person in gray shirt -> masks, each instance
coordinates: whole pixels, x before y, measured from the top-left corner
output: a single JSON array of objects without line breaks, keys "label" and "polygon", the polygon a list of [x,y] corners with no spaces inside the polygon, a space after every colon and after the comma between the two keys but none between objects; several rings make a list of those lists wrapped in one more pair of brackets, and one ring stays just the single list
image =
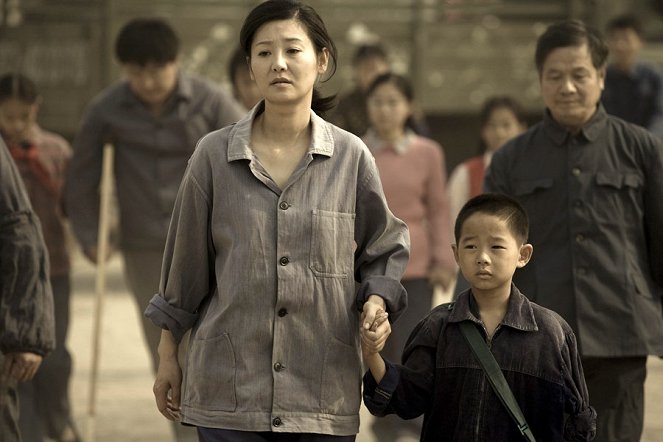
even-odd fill
[{"label": "person in gray shirt", "polygon": [[607,114],[599,101],[604,82],[608,47],[595,30],[578,21],[565,21],[550,26],[539,38],[536,49],[536,63],[546,110],[542,121],[495,153],[485,180],[485,191],[513,195],[527,209],[530,219],[530,241],[537,251],[528,266],[517,271],[513,281],[534,301],[559,313],[572,327],[578,338],[590,399],[598,414],[596,441],[639,441],[643,426],[644,400],[647,354],[663,355],[663,320],[661,303],[663,292],[663,147],[658,139],[645,129]]},{"label": "person in gray shirt", "polygon": [[[74,141],[74,153],[70,166],[66,188],[66,204],[74,232],[88,258],[96,263],[100,173],[104,142],[112,143],[115,150],[114,170],[119,214],[120,246],[123,252],[127,282],[136,299],[141,315],[158,286],[163,250],[176,193],[188,161],[198,140],[207,133],[233,123],[245,113],[232,98],[210,82],[181,71],[177,61],[179,44],[177,35],[168,24],[158,19],[136,19],[123,26],[116,40],[116,54],[127,78],[102,91],[88,106]],[[144,321],[144,329],[155,367],[157,363],[156,349],[160,332],[148,321]]]},{"label": "person in gray shirt", "polygon": [[0,138],[0,442],[21,442],[18,425],[17,382],[27,381],[33,378],[46,354],[53,350],[55,343],[55,329],[52,291],[49,278],[48,256],[39,221],[34,213],[19,173],[4,143]]},{"label": "person in gray shirt", "polygon": [[[336,60],[336,49],[317,13],[310,7],[292,0],[270,0],[255,7],[246,19],[240,33],[241,44],[250,61],[251,73],[264,99],[236,125],[212,133],[202,139],[192,157],[179,192],[168,237],[159,292],[152,300],[145,314],[163,329],[159,347],[160,363],[154,388],[157,405],[166,418],[197,426],[200,441],[258,441],[273,440],[306,442],[353,441],[359,428],[362,368],[359,341],[360,320],[366,327],[384,310],[395,320],[406,305],[406,294],[400,282],[409,256],[409,237],[406,225],[389,212],[373,156],[359,138],[326,122],[316,114],[330,107],[329,97],[321,98],[313,86]],[[176,356],[179,342],[188,329],[191,333],[186,365],[181,368]],[[386,339],[387,321],[379,331]]]}]

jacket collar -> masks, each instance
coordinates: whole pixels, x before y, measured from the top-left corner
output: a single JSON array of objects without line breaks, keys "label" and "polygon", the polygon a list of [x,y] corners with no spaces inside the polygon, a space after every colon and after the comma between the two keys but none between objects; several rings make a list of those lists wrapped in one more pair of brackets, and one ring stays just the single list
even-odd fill
[{"label": "jacket collar", "polygon": [[[538,327],[534,315],[531,303],[519,290],[512,282],[510,295],[506,313],[500,324],[505,326],[524,331],[537,331]],[[476,323],[480,323],[478,316],[476,302],[473,297],[471,289],[469,289],[460,294],[454,305],[453,309],[449,317],[449,322],[459,322],[469,320]]]},{"label": "jacket collar", "polygon": [[[596,141],[605,128],[607,123],[607,114],[602,104],[598,104],[596,112],[590,119],[581,129],[579,133],[576,137],[585,139],[590,142]],[[552,140],[556,145],[561,146],[566,143],[569,138],[574,137],[572,133],[557,123],[553,118],[548,109],[544,111],[543,125],[544,131]]]},{"label": "jacket collar", "polygon": [[[234,125],[229,135],[227,156],[228,162],[239,160],[253,160],[253,152],[250,146],[251,132],[252,126],[257,116],[264,112],[264,101],[260,101],[256,106]],[[334,141],[330,125],[311,109],[312,139],[308,151],[309,154],[317,154],[332,157],[334,152]]]}]

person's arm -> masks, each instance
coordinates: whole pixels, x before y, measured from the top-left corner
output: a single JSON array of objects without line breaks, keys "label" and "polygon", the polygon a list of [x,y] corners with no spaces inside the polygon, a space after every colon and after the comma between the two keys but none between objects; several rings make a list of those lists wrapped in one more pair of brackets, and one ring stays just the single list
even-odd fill
[{"label": "person's arm", "polygon": [[645,164],[644,218],[644,226],[648,251],[648,255],[652,277],[659,287],[663,288],[663,229],[660,228],[663,223],[663,141],[657,139],[655,143],[649,150],[650,155]]},{"label": "person's arm", "polygon": [[403,356],[403,364],[399,365],[384,360],[376,350],[380,345],[374,346],[375,342],[370,338],[371,334],[362,329],[362,351],[365,362],[369,370],[364,377],[364,390],[363,395],[364,403],[371,413],[377,416],[382,416],[394,413],[405,419],[413,418],[429,411],[433,403],[437,345],[441,322],[436,319],[438,313],[433,313],[419,323],[412,332],[408,340]]},{"label": "person's arm", "polygon": [[153,389],[158,410],[168,419],[174,421],[180,421],[182,372],[177,358],[178,352],[178,345],[172,333],[167,330],[162,330],[161,337],[158,348],[159,359],[159,363]]},{"label": "person's arm", "polygon": [[355,254],[355,278],[359,283],[357,294],[357,305],[361,311],[371,295],[377,295],[384,300],[385,309],[394,321],[407,305],[407,295],[400,281],[406,267],[409,256],[409,234],[406,225],[392,214],[387,205],[382,189],[374,159],[366,149],[360,160],[356,207],[355,230],[355,240],[357,247]]},{"label": "person's arm", "polygon": [[571,441],[589,441],[593,439],[596,432],[596,412],[590,405],[590,400],[585,380],[579,352],[578,353],[576,337],[567,325],[565,344],[562,349],[562,357],[566,367],[564,371],[565,377],[565,391],[568,393],[565,401],[565,411],[569,416],[565,425],[565,436],[564,440]]},{"label": "person's arm", "polygon": [[659,138],[663,140],[663,77],[659,71],[655,70],[653,74],[654,76],[654,90],[655,94],[654,103],[654,108],[648,124],[648,129]]},{"label": "person's arm", "polygon": [[453,236],[453,228],[457,217],[462,207],[469,199],[469,186],[469,175],[467,166],[463,164],[460,164],[455,167],[450,176],[447,185],[447,192],[449,200],[450,212],[450,223],[451,233]]},{"label": "person's arm", "polygon": [[453,242],[450,223],[450,206],[446,186],[446,169],[444,155],[442,147],[436,144],[430,151],[430,157],[427,163],[429,168],[425,203],[428,220],[432,259],[429,277],[432,284],[440,284],[445,291],[456,277],[456,266],[451,247]]},{"label": "person's arm", "polygon": [[98,104],[91,104],[86,111],[80,128],[75,138],[73,146],[74,150],[73,156],[69,162],[64,191],[65,206],[73,231],[85,254],[91,261],[96,262],[96,255],[100,199],[99,192],[103,155],[103,146],[105,141],[110,141],[103,120],[103,111]]},{"label": "person's arm", "polygon": [[501,193],[509,195],[513,194],[510,189],[509,174],[509,159],[507,154],[511,150],[507,147],[513,142],[507,142],[507,144],[496,152],[493,155],[490,165],[486,171],[483,188],[484,192],[491,193]]},{"label": "person's arm", "polygon": [[39,222],[32,210],[20,176],[4,144],[0,140],[0,325],[0,350],[6,358],[0,375],[22,381],[31,378],[39,366],[42,356],[54,349],[55,341],[53,302],[52,293],[49,279],[48,258]]}]

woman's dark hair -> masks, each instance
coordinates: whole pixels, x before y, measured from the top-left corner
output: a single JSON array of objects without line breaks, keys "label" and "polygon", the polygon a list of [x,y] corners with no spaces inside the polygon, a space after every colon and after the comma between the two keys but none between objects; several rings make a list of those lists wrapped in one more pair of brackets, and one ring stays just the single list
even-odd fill
[{"label": "woman's dark hair", "polygon": [[[527,121],[526,118],[526,114],[521,104],[513,98],[509,96],[494,96],[486,100],[483,105],[480,112],[480,126],[482,130],[487,124],[493,112],[498,109],[505,108],[512,112],[516,118],[518,122],[525,125]],[[480,137],[479,148],[479,153],[481,154],[485,153],[487,147],[486,146],[484,140]]]},{"label": "woman's dark hair", "polygon": [[179,50],[179,39],[172,27],[163,20],[150,18],[137,18],[125,24],[118,34],[115,45],[116,56],[121,64],[133,64],[144,66],[149,63],[164,64],[176,61]]},{"label": "woman's dark hair", "polygon": [[566,20],[549,26],[545,32],[540,36],[537,42],[535,56],[535,62],[537,70],[541,74],[546,59],[550,53],[556,49],[564,47],[576,47],[581,46],[586,43],[592,59],[592,64],[597,70],[605,67],[608,55],[608,48],[600,33],[595,29],[578,20]]},{"label": "woman's dark hair", "polygon": [[[329,53],[332,70],[327,79],[335,73],[337,57],[337,49],[326,28],[322,19],[312,7],[295,0],[268,0],[255,7],[246,18],[240,31],[240,44],[246,56],[250,58],[251,54],[251,46],[256,33],[261,26],[272,21],[295,19],[300,22],[306,31],[319,54],[325,47]],[[336,100],[336,96],[322,97],[317,89],[314,88],[311,108],[318,114],[333,108]]]},{"label": "woman's dark hair", "polygon": [[13,73],[5,74],[0,78],[0,102],[14,98],[30,104],[35,104],[39,97],[37,89],[33,81],[21,74]]},{"label": "woman's dark hair", "polygon": [[[371,96],[380,85],[389,83],[395,86],[407,100],[411,104],[414,102],[414,96],[413,87],[407,78],[401,75],[391,72],[387,72],[377,76],[368,87],[366,94],[367,98]],[[412,113],[405,122],[405,127],[412,129],[416,132],[416,126],[414,123]]]}]

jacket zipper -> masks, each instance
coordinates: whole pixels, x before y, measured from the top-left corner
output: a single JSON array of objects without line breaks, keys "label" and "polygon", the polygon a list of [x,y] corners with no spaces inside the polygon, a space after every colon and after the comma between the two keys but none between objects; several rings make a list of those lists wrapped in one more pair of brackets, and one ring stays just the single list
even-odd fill
[{"label": "jacket zipper", "polygon": [[[480,388],[480,394],[481,400],[478,408],[479,412],[475,429],[474,435],[474,441],[480,442],[479,435],[483,414],[484,402],[486,386],[487,377],[486,373],[482,371],[482,380]],[[491,348],[493,339],[497,334],[501,326],[499,323],[494,332],[492,337],[488,337],[487,331],[484,325],[481,324],[486,337],[486,342],[488,349],[492,352]]]}]

